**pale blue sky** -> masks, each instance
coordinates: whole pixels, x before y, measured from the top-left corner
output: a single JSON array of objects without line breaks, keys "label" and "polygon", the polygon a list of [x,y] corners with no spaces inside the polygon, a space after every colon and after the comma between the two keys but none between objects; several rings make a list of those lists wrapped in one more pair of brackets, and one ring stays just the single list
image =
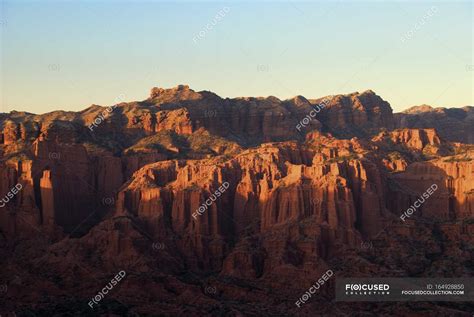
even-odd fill
[{"label": "pale blue sky", "polygon": [[[472,71],[473,14],[472,1],[438,2],[418,1],[414,2],[340,1],[299,2],[293,1],[237,2],[87,1],[3,1],[0,7],[1,50],[2,58],[0,111],[20,110],[41,113],[58,109],[81,110],[92,104],[111,105],[119,95],[128,101],[146,99],[152,86],[169,87],[187,83],[195,90],[210,90],[224,97],[273,95],[283,99],[299,94],[308,98],[371,89],[389,101],[396,112],[423,103],[436,106],[457,107],[473,104]],[[201,39],[193,40],[224,7],[229,11]]]}]

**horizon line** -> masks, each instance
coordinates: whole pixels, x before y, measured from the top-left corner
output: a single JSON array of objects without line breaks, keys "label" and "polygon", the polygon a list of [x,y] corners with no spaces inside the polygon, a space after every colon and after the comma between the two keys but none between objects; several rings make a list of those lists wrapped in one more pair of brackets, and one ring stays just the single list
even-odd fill
[{"label": "horizon line", "polygon": [[[359,91],[355,91],[347,93],[340,93],[325,95],[317,97],[307,97],[301,94],[297,94],[283,99],[274,95],[260,96],[222,96],[211,90],[194,90],[187,84],[179,84],[173,87],[166,88],[154,86],[149,89],[149,92],[155,88],[167,90],[170,90],[183,88],[191,90],[197,93],[201,93],[205,92],[214,94],[223,100],[228,99],[241,99],[250,98],[261,99],[276,98],[281,102],[288,101],[298,97],[302,97],[309,101],[314,100],[322,99],[329,96],[341,96],[360,95],[367,92],[371,92],[376,95],[389,104],[393,113],[402,113],[415,107],[420,107],[427,106],[434,110],[439,109],[462,109],[468,107],[474,107],[474,105],[470,104],[457,106],[434,106],[426,103],[409,106],[400,111],[394,112],[394,109],[390,102],[377,93],[372,89],[366,89],[360,92]],[[122,101],[108,105],[101,105],[96,103],[92,103],[88,106],[85,106],[77,110],[66,110],[60,109],[39,113],[30,112],[25,110],[19,110],[13,109],[8,112],[0,111],[0,114],[23,113],[38,115],[44,115],[56,112],[81,112],[93,106],[105,107],[104,108],[118,105],[125,103],[142,102],[150,99],[150,92],[147,98],[142,100],[136,99],[126,101]],[[120,94],[115,99],[121,98],[125,94]],[[2,104],[0,108],[4,108]]]}]

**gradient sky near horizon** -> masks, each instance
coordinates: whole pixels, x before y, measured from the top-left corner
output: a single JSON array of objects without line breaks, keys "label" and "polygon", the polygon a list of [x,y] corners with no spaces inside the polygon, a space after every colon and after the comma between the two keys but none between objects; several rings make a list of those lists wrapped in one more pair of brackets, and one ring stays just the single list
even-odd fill
[{"label": "gradient sky near horizon", "polygon": [[[1,100],[0,113],[14,110],[43,113],[55,110],[81,110],[92,104],[112,105],[120,95],[126,101],[146,99],[151,87],[173,87],[179,84],[189,84],[195,91],[210,90],[223,97],[275,95],[283,100],[300,94],[308,98],[372,89],[390,103],[396,112],[414,105],[426,104],[447,107],[460,107],[473,104],[473,1],[428,2],[333,1],[301,2],[294,1],[236,2],[91,1],[2,1],[0,7]],[[197,37],[224,7],[228,13],[201,37]]]}]

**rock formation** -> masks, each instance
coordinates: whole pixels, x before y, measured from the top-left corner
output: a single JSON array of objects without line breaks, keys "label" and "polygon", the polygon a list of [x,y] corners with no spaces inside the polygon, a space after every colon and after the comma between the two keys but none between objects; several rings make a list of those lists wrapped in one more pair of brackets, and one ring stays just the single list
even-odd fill
[{"label": "rock formation", "polygon": [[426,105],[416,106],[394,115],[395,123],[396,127],[403,128],[435,128],[441,136],[447,140],[454,142],[468,143],[470,144],[474,143],[474,107],[468,106],[461,108],[436,108]]},{"label": "rock formation", "polygon": [[[8,284],[8,291],[0,300],[0,306],[9,311],[26,309],[49,315],[68,308],[82,314],[89,314],[88,300],[120,270],[128,272],[123,284],[101,303],[103,312],[119,315],[134,314],[193,315],[312,315],[317,306],[325,315],[337,315],[354,307],[362,312],[386,315],[395,310],[408,314],[426,309],[448,316],[470,311],[472,303],[453,307],[424,302],[401,308],[397,304],[379,303],[366,307],[351,303],[333,304],[333,279],[301,310],[293,303],[330,268],[339,276],[472,276],[474,224],[474,147],[458,141],[464,125],[439,130],[437,125],[452,117],[467,123],[469,117],[443,109],[441,121],[423,127],[402,118],[433,110],[424,108],[393,115],[389,104],[371,91],[308,100],[300,95],[286,101],[273,97],[224,99],[208,91],[195,92],[184,84],[172,89],[152,88],[149,99],[103,107],[94,105],[80,112],[58,111],[42,115],[16,112],[1,115],[2,125],[0,152],[0,195],[6,198],[0,213],[1,280]],[[405,221],[399,218],[434,183],[438,189]],[[300,130],[296,129],[298,122],[324,102],[324,107]],[[23,286],[14,284],[10,277],[21,273]],[[68,302],[62,299],[73,291],[78,301]],[[12,190],[18,183],[22,189],[12,195]]]}]

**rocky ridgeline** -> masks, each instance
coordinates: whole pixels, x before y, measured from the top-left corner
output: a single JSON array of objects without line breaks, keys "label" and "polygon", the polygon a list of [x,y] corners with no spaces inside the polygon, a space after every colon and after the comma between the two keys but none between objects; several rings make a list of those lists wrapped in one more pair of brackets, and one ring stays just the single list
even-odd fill
[{"label": "rocky ridgeline", "polygon": [[[192,311],[197,314],[218,303],[211,297],[218,294],[229,301],[257,299],[261,304],[276,299],[289,302],[328,269],[344,269],[347,274],[380,274],[389,270],[410,274],[431,275],[450,267],[450,274],[469,274],[472,255],[466,246],[474,243],[474,173],[473,148],[468,144],[450,142],[453,133],[439,134],[436,125],[423,128],[400,128],[400,115],[393,115],[389,104],[371,91],[330,97],[320,113],[299,132],[295,125],[324,99],[309,100],[301,96],[282,101],[275,97],[223,99],[210,92],[196,92],[182,85],[172,89],[153,88],[148,99],[140,102],[120,103],[104,116],[104,107],[94,106],[77,113],[60,111],[42,115],[14,112],[2,115],[0,179],[0,196],[5,196],[18,183],[23,187],[0,211],[0,228],[5,241],[38,239],[38,234],[48,240],[41,253],[32,252],[33,265],[13,257],[11,261],[25,268],[24,276],[30,276],[36,271],[62,278],[68,291],[74,289],[79,296],[90,296],[84,288],[77,290],[68,270],[77,261],[90,271],[102,272],[128,263],[129,268],[154,276],[162,282],[148,282],[155,295],[169,302],[158,309],[174,314],[191,296],[197,300]],[[406,224],[398,218],[433,183],[439,188]],[[175,278],[187,271],[211,277],[219,290],[202,285],[198,288],[195,277]],[[44,280],[36,279],[24,302],[39,300]],[[133,302],[133,293],[142,289],[142,282],[130,277],[123,282],[132,293],[123,295]],[[287,307],[258,307],[286,315],[292,304]],[[48,281],[50,291],[61,294],[62,287]],[[224,182],[229,185],[216,198],[215,193]],[[76,274],[86,285],[91,282],[87,275]],[[281,294],[269,294],[264,288],[281,289]],[[245,287],[228,279],[245,280]],[[161,253],[156,258],[150,248]],[[341,262],[341,255],[352,263]]]}]

